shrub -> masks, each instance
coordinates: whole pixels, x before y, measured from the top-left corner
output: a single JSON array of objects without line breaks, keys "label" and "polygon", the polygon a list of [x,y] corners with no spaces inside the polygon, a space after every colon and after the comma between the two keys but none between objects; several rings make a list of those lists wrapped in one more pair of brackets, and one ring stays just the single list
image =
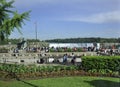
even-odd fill
[{"label": "shrub", "polygon": [[103,70],[101,72],[108,69],[109,70],[113,72],[119,71],[120,73],[120,56],[84,56],[82,59],[82,66],[85,71],[93,70],[94,69],[98,71]]},{"label": "shrub", "polygon": [[81,48],[78,48],[77,50],[78,52],[82,52],[85,51]]},{"label": "shrub", "polygon": [[73,50],[71,48],[67,48],[66,52],[73,52]]},{"label": "shrub", "polygon": [[3,47],[4,48],[0,48],[0,53],[8,53],[8,49],[7,49]]}]

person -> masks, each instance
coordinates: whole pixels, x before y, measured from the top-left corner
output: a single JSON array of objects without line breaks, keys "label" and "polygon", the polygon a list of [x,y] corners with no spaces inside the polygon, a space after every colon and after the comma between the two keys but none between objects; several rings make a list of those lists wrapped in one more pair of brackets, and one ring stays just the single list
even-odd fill
[{"label": "person", "polygon": [[110,49],[110,55],[114,54],[113,53],[113,49]]},{"label": "person", "polygon": [[67,62],[67,58],[68,58],[67,54],[64,54],[63,59],[63,63],[66,63]]},{"label": "person", "polygon": [[71,61],[71,62],[74,66],[76,62],[76,57],[74,55]]},{"label": "person", "polygon": [[71,55],[72,58],[75,56],[73,52]]}]

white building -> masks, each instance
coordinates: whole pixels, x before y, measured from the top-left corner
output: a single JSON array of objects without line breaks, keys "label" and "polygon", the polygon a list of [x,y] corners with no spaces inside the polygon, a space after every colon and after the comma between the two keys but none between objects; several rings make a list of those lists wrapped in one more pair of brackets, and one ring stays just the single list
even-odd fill
[{"label": "white building", "polygon": [[[59,47],[66,47],[71,48],[78,47],[76,48],[89,47],[94,47],[94,44],[92,43],[49,43],[49,47],[51,48],[52,47],[56,48]],[[100,43],[95,44],[97,45],[97,49],[101,48],[100,47]]]}]

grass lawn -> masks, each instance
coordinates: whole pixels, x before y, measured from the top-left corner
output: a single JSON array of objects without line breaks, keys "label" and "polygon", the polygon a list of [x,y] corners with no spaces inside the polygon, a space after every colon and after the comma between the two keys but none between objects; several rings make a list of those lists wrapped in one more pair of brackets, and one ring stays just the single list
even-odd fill
[{"label": "grass lawn", "polygon": [[120,78],[116,78],[102,77],[83,77],[77,76],[79,77],[68,77],[54,78],[50,78],[35,80],[28,80],[12,81],[0,81],[0,87],[120,87]]}]

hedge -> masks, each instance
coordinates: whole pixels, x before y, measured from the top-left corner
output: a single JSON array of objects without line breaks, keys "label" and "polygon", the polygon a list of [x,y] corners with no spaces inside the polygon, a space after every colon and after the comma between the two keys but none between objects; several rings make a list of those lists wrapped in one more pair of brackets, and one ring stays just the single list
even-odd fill
[{"label": "hedge", "polygon": [[120,73],[120,56],[84,56],[82,59],[82,67],[85,71],[94,70],[100,71],[101,70],[109,70],[113,72],[117,72],[116,71]]}]

